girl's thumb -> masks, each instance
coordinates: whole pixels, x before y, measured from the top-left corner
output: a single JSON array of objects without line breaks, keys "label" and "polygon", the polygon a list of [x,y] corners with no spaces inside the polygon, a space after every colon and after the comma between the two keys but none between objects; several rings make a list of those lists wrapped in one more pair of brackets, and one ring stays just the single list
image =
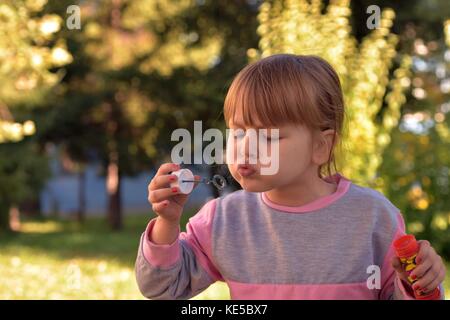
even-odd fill
[{"label": "girl's thumb", "polygon": [[397,257],[393,257],[391,261],[392,266],[401,280],[408,282],[408,278],[407,274],[403,269],[400,259]]},{"label": "girl's thumb", "polygon": [[403,271],[402,263],[401,263],[399,258],[397,257],[393,257],[391,263],[392,261],[392,266],[396,272],[400,275],[401,275],[401,277],[406,279],[406,274],[404,269]]},{"label": "girl's thumb", "polygon": [[400,273],[404,272],[403,271],[401,263],[399,258],[397,257],[393,257],[391,261],[392,266],[395,270],[396,271]]}]

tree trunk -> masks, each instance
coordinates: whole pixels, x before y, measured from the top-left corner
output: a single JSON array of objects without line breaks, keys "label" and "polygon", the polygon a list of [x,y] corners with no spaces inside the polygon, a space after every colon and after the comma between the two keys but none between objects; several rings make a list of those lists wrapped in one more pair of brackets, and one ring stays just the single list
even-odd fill
[{"label": "tree trunk", "polygon": [[107,169],[107,177],[106,181],[107,185],[108,201],[109,201],[108,208],[108,221],[110,225],[113,230],[118,230],[122,229],[122,218],[120,186],[121,179],[119,170],[118,157],[117,152],[112,151],[114,152],[110,152],[109,163]]},{"label": "tree trunk", "polygon": [[9,215],[10,205],[4,202],[1,202],[0,205],[0,233],[6,232],[10,232],[12,231],[10,227],[9,219]]},{"label": "tree trunk", "polygon": [[28,199],[19,204],[19,208],[18,208],[22,216],[35,217],[40,217],[42,216],[41,205],[41,201],[39,197],[34,198],[36,199]]},{"label": "tree trunk", "polygon": [[[109,155],[107,171],[107,188],[109,204],[108,205],[108,220],[110,225],[113,230],[118,230],[122,229],[122,221],[120,185],[121,180],[120,173],[119,158],[117,142],[117,138],[119,130],[119,126],[118,119],[120,119],[120,115],[115,101],[108,104],[109,110],[109,117],[108,130],[110,138],[109,145]],[[121,27],[121,8],[122,4],[121,0],[113,0],[112,3],[111,17],[110,21],[112,28],[117,30],[118,32]],[[119,57],[115,51],[115,47],[111,41],[111,59],[114,66],[116,64]]]},{"label": "tree trunk", "polygon": [[9,213],[9,222],[10,230],[17,232],[20,231],[21,226],[20,217],[20,211],[18,207],[16,206],[11,206]]},{"label": "tree trunk", "polygon": [[78,209],[77,213],[76,218],[79,223],[83,223],[85,221],[86,203],[86,174],[85,170],[80,170],[78,174]]}]

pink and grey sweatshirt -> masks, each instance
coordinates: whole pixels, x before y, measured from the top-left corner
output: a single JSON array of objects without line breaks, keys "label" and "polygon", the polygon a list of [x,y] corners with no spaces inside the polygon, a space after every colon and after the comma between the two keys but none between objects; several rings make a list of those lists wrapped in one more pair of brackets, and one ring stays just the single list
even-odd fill
[{"label": "pink and grey sweatshirt", "polygon": [[[136,263],[136,277],[139,288],[144,296],[151,299],[188,299],[198,294],[217,281],[226,281],[233,299],[414,299],[409,285],[399,279],[391,265],[391,259],[394,255],[392,242],[398,237],[405,234],[405,225],[401,214],[397,208],[378,191],[356,185],[340,174],[325,179],[337,181],[337,189],[334,193],[299,207],[284,206],[271,202],[265,193],[253,193],[242,190],[208,201],[196,215],[189,219],[185,232],[180,232],[177,240],[168,245],[158,245],[148,240],[156,219],[151,220],[141,238]],[[368,278],[375,275],[374,266],[379,267],[379,285],[367,286]]]}]

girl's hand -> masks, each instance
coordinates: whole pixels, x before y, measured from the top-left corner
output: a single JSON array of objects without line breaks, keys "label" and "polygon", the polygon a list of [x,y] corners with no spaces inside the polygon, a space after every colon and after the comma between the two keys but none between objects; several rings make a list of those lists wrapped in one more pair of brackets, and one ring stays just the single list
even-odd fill
[{"label": "girl's hand", "polygon": [[[426,294],[432,291],[440,285],[444,281],[446,270],[442,259],[431,246],[428,240],[419,240],[419,251],[416,258],[416,268],[411,272],[410,277],[414,280],[418,279],[413,285],[414,290],[421,291]],[[408,283],[407,274],[402,268],[399,257],[393,257],[392,264],[398,275],[401,279]]]},{"label": "girl's hand", "polygon": [[[170,183],[176,181],[177,177],[169,173],[180,169],[179,165],[172,163],[166,163],[161,165],[148,186],[148,201],[151,203],[153,211],[161,218],[167,221],[178,224],[181,216],[184,205],[188,199],[188,195],[180,193],[179,188],[170,188]],[[195,180],[200,180],[200,176],[195,176]],[[195,182],[194,187],[199,183]]]}]

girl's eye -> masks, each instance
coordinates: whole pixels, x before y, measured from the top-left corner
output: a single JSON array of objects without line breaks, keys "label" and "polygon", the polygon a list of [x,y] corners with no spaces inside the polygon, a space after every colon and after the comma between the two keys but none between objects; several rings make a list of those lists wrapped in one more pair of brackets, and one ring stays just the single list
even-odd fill
[{"label": "girl's eye", "polygon": [[282,139],[282,137],[277,137],[267,136],[263,135],[262,137],[264,137],[262,138],[268,141],[278,141]]}]

